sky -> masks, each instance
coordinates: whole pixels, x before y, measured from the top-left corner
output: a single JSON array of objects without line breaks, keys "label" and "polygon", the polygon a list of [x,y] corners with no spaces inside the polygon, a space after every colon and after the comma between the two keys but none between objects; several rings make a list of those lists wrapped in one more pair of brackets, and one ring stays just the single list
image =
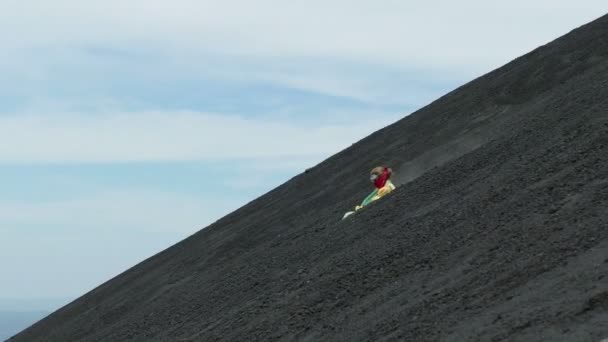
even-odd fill
[{"label": "sky", "polygon": [[0,310],[53,310],[152,255],[168,247],[369,134],[392,123],[459,86],[608,12],[606,0],[519,0],[492,2],[483,0],[371,1],[322,0],[292,1],[264,0],[166,0],[42,1],[4,0],[0,1],[0,253]]}]

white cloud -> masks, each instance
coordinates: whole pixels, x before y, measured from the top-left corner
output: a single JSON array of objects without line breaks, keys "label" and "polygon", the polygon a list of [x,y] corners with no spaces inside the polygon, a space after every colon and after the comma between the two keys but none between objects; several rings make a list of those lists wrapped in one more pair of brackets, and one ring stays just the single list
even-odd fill
[{"label": "white cloud", "polygon": [[[341,96],[372,104],[386,104],[418,107],[440,94],[424,86],[429,84],[454,86],[488,71],[606,13],[608,4],[605,0],[560,1],[544,0],[497,2],[478,0],[459,1],[435,0],[418,2],[389,0],[381,1],[312,0],[304,2],[270,0],[250,1],[241,0],[213,1],[176,0],[84,1],[73,0],[31,1],[5,0],[0,3],[0,43],[3,48],[0,69],[4,82],[0,82],[0,89],[25,107],[45,105],[55,108],[63,103],[72,104],[85,100],[87,109],[100,102],[125,109],[131,101],[139,103],[135,94],[96,88],[95,83],[119,84],[124,79],[163,83],[170,80],[225,81],[245,85],[263,82],[336,96]],[[378,66],[390,71],[386,78],[374,78]],[[75,84],[75,90],[52,92],[67,84]],[[352,66],[347,70],[340,70],[339,65]],[[423,81],[411,79],[417,73]],[[143,85],[136,90],[145,91]]]},{"label": "white cloud", "polygon": [[305,125],[300,122],[295,122],[264,119],[245,119],[241,117],[187,112],[175,113],[150,112],[134,114],[82,115],[69,114],[0,116],[0,163],[118,162],[133,161],[176,161],[272,158],[285,157],[328,156],[348,146],[353,142],[398,119],[400,115],[370,115],[366,118],[330,124]]},{"label": "white cloud", "polygon": [[[310,91],[327,95],[348,98],[371,104],[398,104],[402,106],[411,106],[415,107],[425,104],[440,95],[435,89],[429,89],[429,85],[440,86],[460,82],[468,76],[456,71],[446,71],[439,78],[436,73],[426,70],[427,81],[413,79],[422,71],[405,71],[393,70],[392,77],[375,75],[373,67],[360,66],[361,70],[336,70],[336,66],[310,68],[306,69],[302,66],[286,71],[275,71],[271,70],[264,73],[259,72],[240,74],[241,80],[245,80],[244,76],[252,80],[266,81],[295,89]],[[228,75],[229,71],[224,70],[224,78]]]},{"label": "white cloud", "polygon": [[206,198],[148,190],[121,190],[109,189],[100,193],[92,193],[66,200],[38,201],[0,201],[0,230],[12,230],[16,227],[36,226],[58,227],[62,230],[96,233],[106,230],[111,231],[117,227],[127,228],[131,232],[168,232],[193,233],[208,225],[214,220],[238,208],[244,199],[237,196],[219,198],[214,194]]},{"label": "white cloud", "polygon": [[274,0],[246,1],[242,0],[212,1],[177,0],[86,1],[68,0],[27,2],[15,0],[5,0],[0,7],[3,28],[0,32],[0,41],[4,46],[24,48],[35,46],[62,46],[76,44],[96,44],[125,47],[152,46],[158,53],[191,63],[210,52],[251,58],[294,57],[316,57],[404,66],[450,66],[471,68],[477,71],[496,66],[606,13],[608,4],[605,0],[555,1],[550,0],[495,2],[479,0],[459,1],[435,0],[422,2],[388,0],[380,2],[376,1],[316,0],[296,2]]}]

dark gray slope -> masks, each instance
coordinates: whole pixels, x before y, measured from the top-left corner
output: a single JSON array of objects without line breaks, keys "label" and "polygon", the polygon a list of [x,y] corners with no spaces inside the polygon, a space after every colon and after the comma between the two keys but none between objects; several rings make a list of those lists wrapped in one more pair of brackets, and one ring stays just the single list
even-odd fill
[{"label": "dark gray slope", "polygon": [[[412,115],[368,137],[180,243],[151,258],[73,302],[17,336],[14,341],[316,341],[599,341],[608,334],[608,17],[603,17],[454,91]],[[366,174],[378,161],[397,165],[399,187],[394,194],[341,223],[341,215],[369,192]]]}]

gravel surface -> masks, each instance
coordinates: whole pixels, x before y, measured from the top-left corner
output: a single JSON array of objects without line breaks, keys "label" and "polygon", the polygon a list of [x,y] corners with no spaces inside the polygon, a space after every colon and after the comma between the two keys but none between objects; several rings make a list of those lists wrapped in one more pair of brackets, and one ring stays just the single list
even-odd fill
[{"label": "gravel surface", "polygon": [[[455,90],[414,114],[362,140],[187,239],[114,278],[10,340],[14,342],[37,341],[421,341],[601,341],[608,337],[608,17],[603,17],[571,33]],[[354,206],[370,191],[367,171],[380,162],[395,167],[397,191],[341,222],[342,214]]]}]

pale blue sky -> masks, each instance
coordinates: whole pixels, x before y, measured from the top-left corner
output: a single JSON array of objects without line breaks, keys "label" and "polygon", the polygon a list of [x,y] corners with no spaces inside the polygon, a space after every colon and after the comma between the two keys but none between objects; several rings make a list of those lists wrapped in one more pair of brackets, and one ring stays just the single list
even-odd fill
[{"label": "pale blue sky", "polygon": [[376,130],[385,126],[460,85],[607,12],[606,1],[512,1],[502,4],[479,1],[324,1],[288,2],[272,0],[248,1],[141,0],[69,1],[36,2],[9,0],[0,3],[0,43],[3,47],[0,72],[0,310],[27,309],[54,309],[129,267],[197,231],[226,214]]}]

